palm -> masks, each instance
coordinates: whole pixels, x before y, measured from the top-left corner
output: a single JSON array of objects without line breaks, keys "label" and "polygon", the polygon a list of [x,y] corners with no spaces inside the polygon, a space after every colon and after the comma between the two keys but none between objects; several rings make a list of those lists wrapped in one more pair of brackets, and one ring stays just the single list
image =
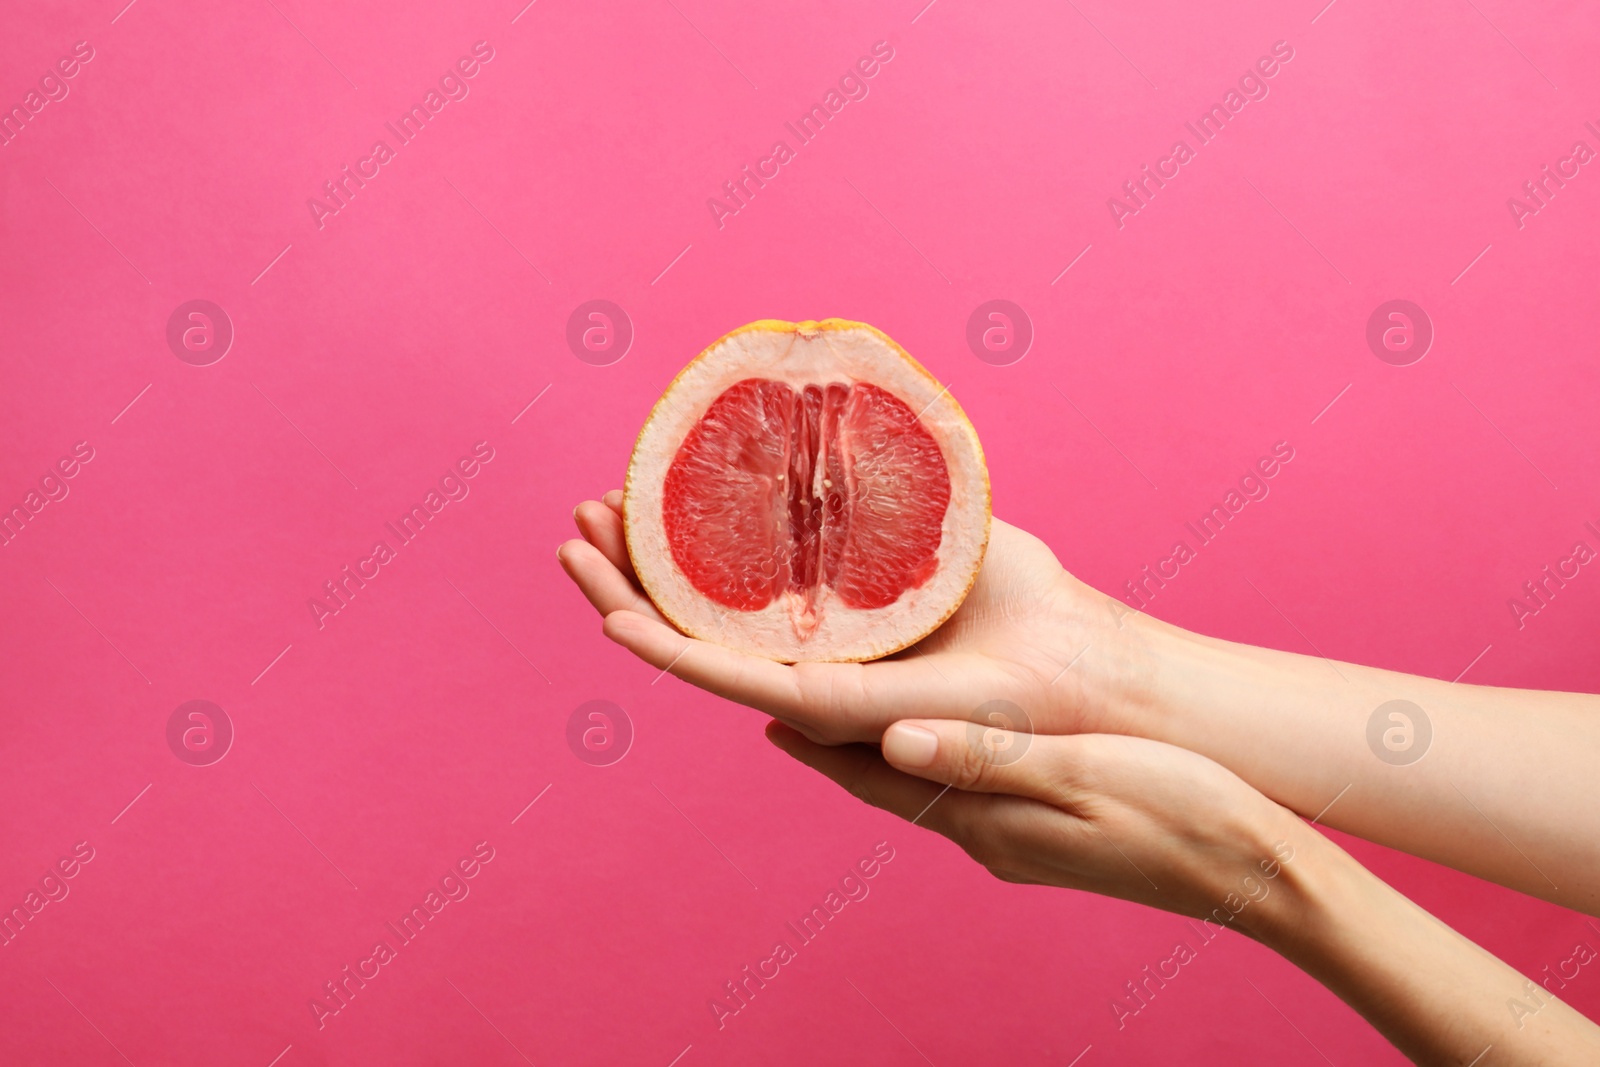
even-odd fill
[{"label": "palm", "polygon": [[772,714],[815,739],[833,743],[876,740],[889,723],[908,716],[985,720],[989,702],[1003,699],[1025,710],[1033,730],[1064,734],[1096,726],[1085,721],[1083,668],[1076,662],[1120,625],[1114,602],[1078,582],[1064,571],[1049,548],[1030,534],[995,519],[983,568],[968,598],[944,625],[920,643],[884,660],[866,664],[810,663],[783,665],[686,637],[666,625],[635,582],[623,539],[620,493],[613,491],[601,502],[585,502],[574,514],[584,541],[569,541],[558,550],[558,559],[587,598],[606,618],[606,634],[650,663],[714,693]]}]

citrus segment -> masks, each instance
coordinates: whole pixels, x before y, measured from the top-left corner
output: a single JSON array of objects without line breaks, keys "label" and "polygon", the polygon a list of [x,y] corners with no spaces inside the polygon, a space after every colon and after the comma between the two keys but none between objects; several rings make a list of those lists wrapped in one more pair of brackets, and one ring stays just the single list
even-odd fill
[{"label": "citrus segment", "polygon": [[950,497],[949,475],[938,445],[904,402],[870,383],[807,385],[798,393],[782,382],[752,377],[736,383],[718,397],[684,439],[666,475],[663,517],[671,555],[692,586],[721,606],[747,611],[763,609],[785,590],[793,591],[799,625],[813,624],[823,587],[833,588],[848,608],[881,608],[893,603],[908,589],[922,585],[935,571],[943,517]]}]

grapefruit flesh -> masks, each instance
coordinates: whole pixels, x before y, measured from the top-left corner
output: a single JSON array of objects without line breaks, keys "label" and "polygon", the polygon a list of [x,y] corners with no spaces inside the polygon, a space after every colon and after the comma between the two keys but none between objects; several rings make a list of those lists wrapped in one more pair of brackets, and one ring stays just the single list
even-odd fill
[{"label": "grapefruit flesh", "polygon": [[934,572],[949,488],[948,472],[937,444],[904,402],[871,383],[808,385],[798,392],[781,382],[751,377],[724,391],[683,441],[666,476],[664,522],[673,558],[694,587],[721,605],[746,611],[763,609],[786,590],[793,590],[810,613],[826,585],[850,608],[879,608],[894,603],[906,589],[922,585]]},{"label": "grapefruit flesh", "polygon": [[630,465],[624,508],[630,555],[642,584],[665,616],[686,633],[784,661],[876,658],[920,640],[957,607],[975,577],[988,538],[988,481],[976,435],[947,390],[882,333],[862,324],[830,320],[820,323],[757,322],[720,340],[681,373],[648,420]]}]

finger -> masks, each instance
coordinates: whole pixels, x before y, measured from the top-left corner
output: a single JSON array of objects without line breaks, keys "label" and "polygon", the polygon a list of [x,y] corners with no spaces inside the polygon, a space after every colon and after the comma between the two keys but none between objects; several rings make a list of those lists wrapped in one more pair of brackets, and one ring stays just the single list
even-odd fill
[{"label": "finger", "polygon": [[648,615],[633,609],[611,611],[605,618],[605,635],[651,665],[710,692],[779,717],[794,718],[800,703],[793,670],[788,666],[685,636],[666,624],[653,611]]},{"label": "finger", "polygon": [[877,740],[886,727],[913,709],[921,715],[962,719],[975,715],[988,697],[982,690],[986,673],[981,663],[962,664],[946,658],[944,670],[932,667],[926,659],[869,663],[802,663],[790,666],[687,637],[665,625],[654,613],[642,620],[625,611],[607,617],[606,634],[642,659],[697,687],[806,727],[817,736],[835,743]]},{"label": "finger", "polygon": [[624,577],[636,584],[637,580],[628,551],[623,523],[619,514],[601,501],[584,501],[574,511],[574,521],[582,537],[601,552]]},{"label": "finger", "polygon": [[827,746],[814,743],[782,723],[774,721],[765,728],[768,740],[787,754],[836,782],[862,801],[956,840],[971,821],[971,812],[966,810],[974,800],[986,800],[952,790],[947,791],[932,783],[896,770],[887,764],[872,745]]},{"label": "finger", "polygon": [[563,568],[593,606],[604,616],[620,610],[635,612],[647,618],[659,621],[661,617],[651,603],[632,582],[628,580],[600,550],[586,541],[574,539],[564,543],[557,549],[557,557]]},{"label": "finger", "polygon": [[815,745],[776,721],[767,727],[768,740],[794,758],[832,779],[861,800],[949,838],[998,877],[1015,882],[1043,882],[1123,895],[1095,874],[1117,860],[1132,865],[1132,861],[1100,833],[1090,835],[1088,821],[1068,818],[1056,804],[1016,795],[964,791],[947,784],[942,787],[891,767],[872,745],[853,745],[833,747]]},{"label": "finger", "polygon": [[1057,805],[1070,806],[1075,783],[1081,782],[1086,742],[1079,736],[1056,736],[1014,732],[973,722],[961,723],[939,720],[906,720],[891,725],[882,737],[882,754],[888,763],[903,772],[969,792],[1000,793],[1026,797]]},{"label": "finger", "polygon": [[602,503],[614,511],[621,517],[623,513],[623,503],[624,495],[622,490],[611,490],[604,494],[601,499]]},{"label": "finger", "polygon": [[967,720],[981,716],[982,706],[998,696],[1013,696],[1008,680],[997,676],[991,664],[971,653],[945,653],[863,663],[802,663],[794,665],[801,703],[792,716],[840,741],[878,741],[886,727],[912,713],[920,717]]},{"label": "finger", "polygon": [[781,718],[774,718],[770,722],[779,724],[800,734],[813,743],[823,745],[829,743],[813,730],[802,723],[792,720]]}]

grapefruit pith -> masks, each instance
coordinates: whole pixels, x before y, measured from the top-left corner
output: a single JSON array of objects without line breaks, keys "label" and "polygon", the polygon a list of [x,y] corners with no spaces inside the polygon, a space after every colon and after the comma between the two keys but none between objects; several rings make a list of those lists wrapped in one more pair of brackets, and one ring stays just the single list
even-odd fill
[{"label": "grapefruit pith", "polygon": [[975,579],[986,549],[990,515],[989,482],[977,434],[948,390],[881,331],[861,323],[834,319],[799,323],[765,320],[737,329],[710,346],[678,375],[652,411],[635,446],[625,485],[624,512],[628,552],[642,586],[665,617],[688,635],[785,662],[874,659],[910,646],[932,631],[957,608]]}]

